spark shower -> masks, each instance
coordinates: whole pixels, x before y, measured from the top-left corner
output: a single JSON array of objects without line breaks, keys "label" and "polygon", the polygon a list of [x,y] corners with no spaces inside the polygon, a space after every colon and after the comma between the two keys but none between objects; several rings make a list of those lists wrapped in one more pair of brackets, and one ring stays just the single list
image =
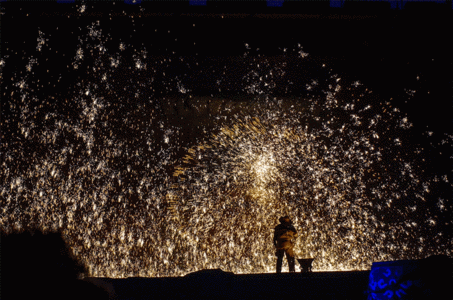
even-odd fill
[{"label": "spark shower", "polygon": [[[121,277],[136,276],[178,276],[206,268],[216,268],[237,273],[274,272],[275,259],[271,232],[281,214],[290,214],[299,232],[295,248],[297,257],[314,257],[314,270],[368,269],[373,261],[422,258],[432,254],[451,254],[451,233],[448,229],[451,209],[451,171],[434,175],[425,171],[429,151],[414,141],[413,122],[389,99],[382,98],[357,80],[345,79],[325,65],[318,65],[313,77],[303,81],[304,93],[296,97],[272,94],[274,90],[289,90],[295,85],[285,78],[287,63],[297,61],[301,67],[311,57],[298,45],[281,52],[277,59],[253,54],[248,43],[239,59],[248,70],[237,82],[246,100],[238,96],[222,96],[219,78],[219,94],[205,97],[193,95],[184,78],[191,77],[199,62],[174,53],[165,58],[152,55],[153,50],[106,37],[99,22],[81,29],[79,45],[65,55],[72,57],[63,74],[48,74],[46,63],[51,37],[41,30],[37,36],[36,51],[14,67],[14,78],[5,78],[2,98],[11,100],[2,104],[2,123],[0,201],[0,227],[7,232],[37,229],[45,231],[61,229],[74,254],[89,266],[89,276]],[[49,92],[42,80],[50,75],[68,84],[64,92]],[[452,150],[452,135],[428,132],[423,138],[440,135],[443,149]],[[184,70],[186,77],[174,75],[177,67]],[[4,56],[1,61],[2,69],[10,63]],[[173,92],[171,97],[158,91]]]}]

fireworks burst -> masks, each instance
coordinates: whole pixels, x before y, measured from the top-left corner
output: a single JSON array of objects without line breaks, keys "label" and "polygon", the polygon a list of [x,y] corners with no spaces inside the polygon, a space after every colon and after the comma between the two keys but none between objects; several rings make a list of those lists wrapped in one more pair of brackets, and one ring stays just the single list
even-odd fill
[{"label": "fireworks burst", "polygon": [[[272,243],[272,230],[279,216],[286,214],[291,216],[300,233],[295,245],[298,257],[315,257],[314,270],[367,269],[373,261],[400,258],[414,258],[449,251],[447,237],[439,226],[451,210],[451,199],[436,199],[437,211],[424,209],[433,189],[441,182],[451,187],[447,175],[430,179],[423,175],[422,160],[424,150],[410,143],[411,122],[389,102],[378,99],[360,83],[341,86],[339,76],[329,73],[326,78],[307,81],[305,95],[294,99],[271,96],[273,89],[286,90],[294,83],[285,81],[285,54],[276,62],[252,60],[250,71],[243,78],[244,94],[265,95],[264,99],[244,102],[225,99],[205,101],[187,94],[191,91],[184,82],[167,74],[175,63],[188,64],[182,59],[157,59],[145,50],[134,54],[128,63],[126,57],[134,46],[118,43],[118,52],[110,55],[99,28],[93,24],[85,40],[74,51],[75,56],[70,68],[71,72],[82,72],[85,77],[70,86],[66,94],[39,93],[39,71],[32,74],[42,59],[33,57],[23,66],[27,73],[5,87],[5,94],[12,99],[3,111],[2,125],[0,201],[0,227],[7,232],[39,229],[44,231],[61,230],[74,253],[90,268],[89,276],[123,277],[132,276],[175,276],[206,268],[219,268],[237,273],[274,271],[275,258]],[[208,106],[218,106],[218,113],[203,124],[179,118],[191,101],[195,115],[202,118]],[[156,82],[162,82],[162,90],[184,93],[176,101],[157,95]],[[38,39],[38,53],[47,52],[45,35],[41,32]],[[194,143],[189,137],[194,132],[204,132],[200,142]],[[452,137],[443,139],[443,145],[451,152]],[[299,51],[299,60],[305,59],[307,54]],[[8,65],[8,60],[1,59],[0,66]]]},{"label": "fireworks burst", "polygon": [[[251,114],[234,118],[230,125],[225,125],[206,142],[190,149],[182,164],[174,174],[179,180],[177,198],[172,208],[177,221],[182,223],[188,232],[181,236],[179,243],[189,246],[187,259],[197,261],[205,268],[217,267],[235,272],[269,272],[274,269],[275,260],[272,239],[272,230],[277,224],[278,217],[287,214],[299,225],[300,234],[296,243],[296,252],[298,257],[316,257],[315,266],[318,270],[366,269],[375,261],[417,256],[422,252],[432,251],[410,244],[411,237],[421,235],[420,228],[415,224],[410,225],[407,220],[422,219],[424,214],[417,210],[417,197],[428,192],[418,175],[421,170],[405,159],[399,140],[394,135],[408,126],[393,114],[389,103],[373,109],[368,105],[360,107],[360,99],[341,104],[340,86],[335,86],[325,99],[299,100],[306,107],[295,109],[292,105],[289,110],[277,104],[254,105]],[[327,107],[327,111],[322,111],[320,105]],[[412,198],[410,207],[406,201]],[[384,123],[379,129],[380,120]],[[348,111],[352,107],[355,113]]]}]

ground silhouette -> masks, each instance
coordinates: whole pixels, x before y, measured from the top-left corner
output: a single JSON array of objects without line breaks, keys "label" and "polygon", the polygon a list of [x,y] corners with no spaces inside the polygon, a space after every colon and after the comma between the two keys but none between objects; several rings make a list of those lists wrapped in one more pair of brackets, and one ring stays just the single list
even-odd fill
[{"label": "ground silhouette", "polygon": [[41,296],[45,299],[109,299],[108,294],[94,285],[80,279],[81,274],[86,274],[86,267],[72,256],[60,233],[56,232],[46,233],[39,231],[29,231],[25,232],[7,234],[1,231],[1,278],[2,282],[1,299],[36,299]]}]

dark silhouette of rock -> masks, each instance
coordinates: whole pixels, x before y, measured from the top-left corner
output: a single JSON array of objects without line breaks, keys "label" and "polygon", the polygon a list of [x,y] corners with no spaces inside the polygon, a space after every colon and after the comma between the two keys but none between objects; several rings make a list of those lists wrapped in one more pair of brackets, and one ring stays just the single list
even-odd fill
[{"label": "dark silhouette of rock", "polygon": [[198,299],[231,299],[232,281],[234,277],[234,273],[230,272],[225,272],[220,269],[209,269],[195,272],[188,274],[184,277],[185,285],[185,293],[193,298]]},{"label": "dark silhouette of rock", "polygon": [[108,299],[108,294],[90,283],[78,279],[80,275],[86,273],[86,267],[72,256],[60,233],[54,232],[45,234],[39,231],[6,234],[1,232],[1,268],[2,284],[1,299],[36,299],[41,296],[45,299]]},{"label": "dark silhouette of rock", "polygon": [[273,273],[259,274],[235,274],[217,269],[212,270],[202,270],[179,277],[142,278],[138,277],[128,278],[86,278],[91,282],[110,290],[115,299],[242,299],[270,299],[289,298],[300,299],[359,300],[366,299],[366,293],[369,275],[369,271],[329,272],[289,273],[277,274]]}]

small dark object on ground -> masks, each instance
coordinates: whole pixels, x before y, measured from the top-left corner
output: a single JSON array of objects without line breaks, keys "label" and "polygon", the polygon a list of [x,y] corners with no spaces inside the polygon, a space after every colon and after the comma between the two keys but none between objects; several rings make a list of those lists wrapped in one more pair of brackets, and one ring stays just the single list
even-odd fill
[{"label": "small dark object on ground", "polygon": [[307,259],[297,259],[298,263],[299,262],[301,269],[301,273],[311,272],[312,270],[312,263],[314,259],[315,258],[309,258]]}]

